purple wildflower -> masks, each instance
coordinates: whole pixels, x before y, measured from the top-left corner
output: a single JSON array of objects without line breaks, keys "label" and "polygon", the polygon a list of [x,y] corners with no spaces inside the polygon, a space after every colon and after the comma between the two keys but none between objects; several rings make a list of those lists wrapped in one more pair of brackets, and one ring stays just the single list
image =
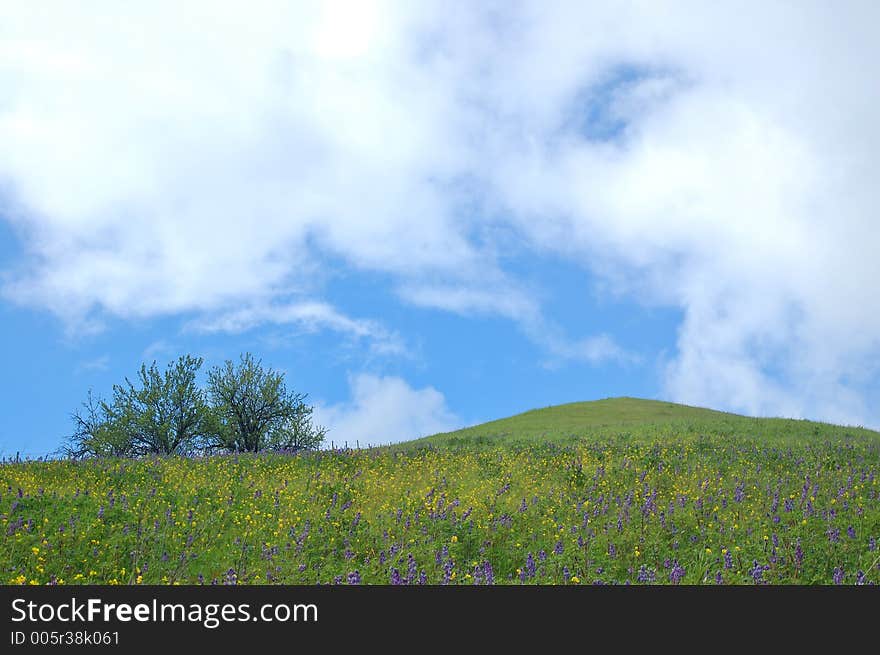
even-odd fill
[{"label": "purple wildflower", "polygon": [[451,581],[453,572],[454,565],[454,561],[450,558],[445,561],[444,566],[444,574],[443,579],[441,584],[446,585]]},{"label": "purple wildflower", "polygon": [[835,567],[832,578],[835,585],[842,585],[845,574],[843,568],[839,567]]},{"label": "purple wildflower", "polygon": [[485,584],[490,585],[494,585],[494,574],[493,569],[491,564],[488,560],[483,563],[483,573],[485,580]]},{"label": "purple wildflower", "polygon": [[673,562],[672,569],[669,575],[669,579],[672,584],[679,584],[682,577],[686,574],[686,570],[680,565],[676,558]]},{"label": "purple wildflower", "polygon": [[411,552],[408,556],[408,569],[406,581],[407,584],[412,584],[415,582],[418,570],[417,564]]},{"label": "purple wildflower", "polygon": [[361,583],[361,576],[358,570],[348,573],[347,579],[349,585],[357,585]]},{"label": "purple wildflower", "polygon": [[530,552],[527,557],[525,569],[524,570],[528,578],[534,577],[536,573],[536,564],[534,558]]},{"label": "purple wildflower", "polygon": [[755,584],[762,584],[766,582],[763,578],[764,571],[769,570],[770,567],[766,565],[760,565],[757,560],[753,560],[753,567],[748,571],[752,577]]}]

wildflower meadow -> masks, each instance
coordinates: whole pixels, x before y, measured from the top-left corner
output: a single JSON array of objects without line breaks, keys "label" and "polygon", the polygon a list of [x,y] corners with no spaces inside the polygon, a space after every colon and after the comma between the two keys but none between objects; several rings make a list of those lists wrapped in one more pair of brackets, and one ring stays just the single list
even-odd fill
[{"label": "wildflower meadow", "polygon": [[877,584],[880,580],[880,444],[877,440],[840,438],[769,444],[747,438],[659,440],[612,439],[496,445],[324,450],[298,454],[237,454],[199,458],[169,457],[11,462],[0,465],[0,563],[4,584],[379,584],[386,585],[507,584],[573,585],[582,584]]}]

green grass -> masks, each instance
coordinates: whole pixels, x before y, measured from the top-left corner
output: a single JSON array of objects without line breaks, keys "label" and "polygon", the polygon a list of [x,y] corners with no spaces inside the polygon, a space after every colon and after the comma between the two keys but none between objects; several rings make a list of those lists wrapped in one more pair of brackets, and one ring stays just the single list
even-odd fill
[{"label": "green grass", "polygon": [[442,447],[489,445],[501,446],[551,442],[562,445],[594,440],[623,439],[637,443],[644,443],[667,437],[682,440],[706,438],[735,438],[767,443],[782,444],[833,438],[853,438],[880,439],[880,433],[860,427],[845,427],[813,421],[776,418],[756,418],[662,401],[623,397],[565,404],[528,411],[517,415],[454,431],[435,435],[397,445],[398,448],[418,448],[427,445]]},{"label": "green grass", "polygon": [[0,464],[0,584],[135,584],[264,583],[468,584],[492,581],[497,584],[655,583],[660,584],[785,584],[880,583],[880,433],[804,421],[750,418],[662,402],[624,398],[546,408],[455,432],[376,449],[325,451],[300,455],[233,455],[202,458],[97,459],[86,461],[9,462]]}]

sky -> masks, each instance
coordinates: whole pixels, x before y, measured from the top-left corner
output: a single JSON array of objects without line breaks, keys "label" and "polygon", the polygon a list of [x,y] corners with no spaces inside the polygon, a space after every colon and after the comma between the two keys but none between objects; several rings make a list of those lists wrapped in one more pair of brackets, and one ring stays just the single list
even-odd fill
[{"label": "sky", "polygon": [[186,352],[204,357],[206,368],[250,351],[307,396],[334,444],[379,444],[409,439],[559,403],[624,395],[668,400],[755,415],[806,418],[880,428],[880,201],[879,42],[880,6],[875,2],[723,3],[689,2],[287,2],[90,4],[33,2],[4,5],[0,34],[0,456],[45,454],[58,448],[88,390],[104,396],[143,362],[165,363]]}]

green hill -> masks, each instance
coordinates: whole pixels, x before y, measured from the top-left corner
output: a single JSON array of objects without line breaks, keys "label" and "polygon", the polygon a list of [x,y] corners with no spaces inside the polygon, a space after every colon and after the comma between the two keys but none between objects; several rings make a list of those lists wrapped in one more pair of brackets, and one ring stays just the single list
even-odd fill
[{"label": "green hill", "polygon": [[578,402],[532,410],[520,414],[451,432],[443,433],[404,443],[397,447],[418,447],[429,445],[444,447],[464,445],[516,444],[547,442],[564,444],[587,440],[611,440],[624,439],[639,442],[647,442],[674,436],[678,439],[727,438],[752,439],[783,444],[813,440],[848,438],[880,440],[880,433],[860,427],[847,427],[811,421],[779,418],[756,418],[662,401],[623,397],[584,402]]}]

